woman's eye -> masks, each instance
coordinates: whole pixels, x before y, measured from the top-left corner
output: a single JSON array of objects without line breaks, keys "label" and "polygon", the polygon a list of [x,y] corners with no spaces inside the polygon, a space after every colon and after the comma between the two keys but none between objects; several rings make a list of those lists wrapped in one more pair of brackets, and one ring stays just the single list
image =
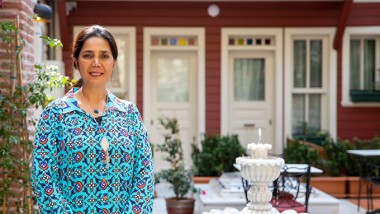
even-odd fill
[{"label": "woman's eye", "polygon": [[84,53],[83,58],[88,59],[92,58],[93,56],[90,54],[85,54]]},{"label": "woman's eye", "polygon": [[108,59],[110,56],[107,54],[103,54],[105,55],[102,55],[103,60],[104,59]]}]

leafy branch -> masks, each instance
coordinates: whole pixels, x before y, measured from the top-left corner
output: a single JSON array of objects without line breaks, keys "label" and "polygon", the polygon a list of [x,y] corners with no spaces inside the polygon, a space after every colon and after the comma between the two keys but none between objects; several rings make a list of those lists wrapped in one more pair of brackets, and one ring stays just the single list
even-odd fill
[{"label": "leafy branch", "polygon": [[[30,186],[30,155],[32,148],[31,136],[32,138],[35,122],[33,119],[28,118],[28,113],[31,109],[40,107],[44,108],[53,98],[46,93],[56,88],[60,88],[71,85],[73,81],[57,72],[57,67],[38,64],[34,66],[35,78],[34,80],[23,84],[20,64],[22,60],[20,54],[25,43],[20,37],[19,30],[14,22],[7,20],[5,21],[0,21],[2,48],[5,57],[1,60],[4,66],[9,69],[10,75],[0,75],[1,84],[0,99],[0,201],[3,213],[9,213],[10,207],[16,206],[16,213],[23,213],[32,212],[32,206]],[[46,36],[40,36],[49,47],[61,47],[62,43],[58,40],[50,38]],[[5,88],[9,84],[9,89]]]}]

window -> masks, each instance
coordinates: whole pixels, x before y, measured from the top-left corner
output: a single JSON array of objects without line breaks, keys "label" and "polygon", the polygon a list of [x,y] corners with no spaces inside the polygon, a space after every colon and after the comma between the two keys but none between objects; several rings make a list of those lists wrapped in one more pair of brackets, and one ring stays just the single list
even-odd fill
[{"label": "window", "polygon": [[189,92],[190,74],[189,76],[190,68],[190,61],[180,58],[176,58],[172,59],[163,57],[163,58],[158,59],[157,68],[157,100],[161,102],[189,102]]},{"label": "window", "polygon": [[303,39],[293,39],[293,77],[292,100],[293,111],[292,112],[292,134],[299,134],[303,132],[305,123],[307,125],[308,129],[318,131],[322,130],[322,104],[326,93],[324,89],[323,74],[323,43],[322,39],[310,39],[307,38]]},{"label": "window", "polygon": [[245,58],[238,58],[234,60],[234,101],[261,101],[265,100],[265,59]]},{"label": "window", "polygon": [[287,138],[292,137],[301,137],[298,135],[305,135],[305,131],[309,131],[307,135],[312,136],[314,132],[325,131],[329,133],[330,137],[336,139],[336,126],[337,120],[336,116],[337,108],[336,101],[337,91],[337,53],[333,48],[333,43],[335,36],[336,28],[285,28],[285,38],[284,63],[285,68],[284,75],[284,96],[285,114],[284,112],[285,135]]},{"label": "window", "polygon": [[380,105],[380,27],[348,27],[343,39],[342,60],[342,106],[363,106],[367,107]]},{"label": "window", "polygon": [[375,69],[376,43],[376,38],[362,38],[351,38],[350,43],[350,90],[376,90],[375,79]]}]

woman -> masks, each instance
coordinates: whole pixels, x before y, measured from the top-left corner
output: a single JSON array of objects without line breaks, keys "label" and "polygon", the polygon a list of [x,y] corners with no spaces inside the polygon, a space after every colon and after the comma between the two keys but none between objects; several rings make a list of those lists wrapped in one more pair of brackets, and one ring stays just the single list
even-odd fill
[{"label": "woman", "polygon": [[81,78],[76,85],[63,97],[49,104],[43,112],[40,118],[35,139],[32,164],[32,186],[37,202],[37,207],[41,213],[80,213],[85,214],[96,213],[152,213],[154,186],[154,181],[151,150],[147,133],[138,110],[135,105],[130,102],[119,99],[106,90],[106,85],[110,78],[118,56],[117,46],[113,37],[106,29],[97,25],[83,29],[77,36],[73,48],[73,67],[79,70]]}]

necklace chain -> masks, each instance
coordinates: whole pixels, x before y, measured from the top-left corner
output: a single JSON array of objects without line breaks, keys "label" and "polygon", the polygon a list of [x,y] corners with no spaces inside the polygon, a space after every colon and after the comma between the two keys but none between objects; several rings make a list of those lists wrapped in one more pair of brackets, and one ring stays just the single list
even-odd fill
[{"label": "necklace chain", "polygon": [[[97,120],[93,117],[90,106],[88,103],[86,98],[83,93],[82,88],[81,91],[81,95],[86,105],[86,106],[90,112],[89,112],[91,117],[96,121]],[[103,111],[103,115],[104,113],[106,108],[106,104]],[[107,93],[104,99],[105,101],[106,96],[107,96]],[[96,108],[94,111],[95,113],[95,110],[98,111]]]},{"label": "necklace chain", "polygon": [[[106,164],[106,168],[110,167],[109,166],[110,158],[108,152],[109,147],[109,143],[105,136],[104,136],[101,141],[101,147],[102,149],[105,153],[105,159],[101,161],[104,162],[105,160]],[[81,89],[81,95],[88,109],[91,110],[89,107],[89,105]],[[100,125],[92,115],[90,111],[90,115],[93,120],[97,123],[99,128],[100,128]],[[103,115],[104,113],[106,108],[106,104],[103,111]],[[106,96],[104,99],[107,97],[107,93]]]}]

